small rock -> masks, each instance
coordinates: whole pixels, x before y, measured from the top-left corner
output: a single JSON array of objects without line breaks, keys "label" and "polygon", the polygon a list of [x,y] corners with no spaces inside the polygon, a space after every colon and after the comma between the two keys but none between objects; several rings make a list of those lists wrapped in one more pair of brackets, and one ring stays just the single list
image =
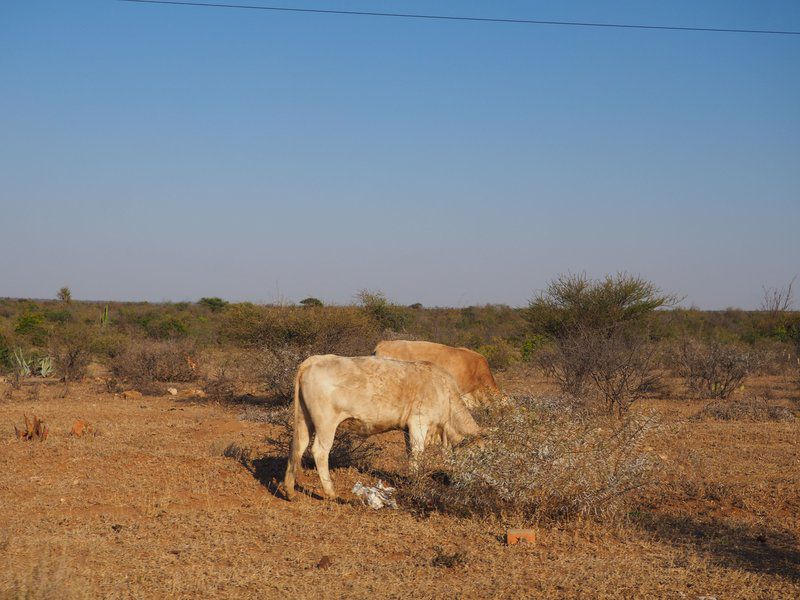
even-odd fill
[{"label": "small rock", "polygon": [[176,396],[178,395],[178,391],[177,388],[171,387],[167,389],[168,394],[172,396]]},{"label": "small rock", "polygon": [[324,555],[317,564],[316,567],[320,569],[326,569],[332,566],[333,562],[330,556],[326,555]]},{"label": "small rock", "polygon": [[122,393],[122,397],[125,399],[129,400],[138,399],[142,397],[141,393],[135,390],[127,390]]},{"label": "small rock", "polygon": [[532,544],[536,542],[536,532],[532,529],[508,529],[506,535],[506,545],[514,545],[522,543],[530,543]]}]

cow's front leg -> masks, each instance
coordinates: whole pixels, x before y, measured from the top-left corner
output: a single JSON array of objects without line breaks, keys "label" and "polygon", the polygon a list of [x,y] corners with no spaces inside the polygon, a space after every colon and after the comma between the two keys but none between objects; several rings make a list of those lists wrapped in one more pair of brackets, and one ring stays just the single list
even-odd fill
[{"label": "cow's front leg", "polygon": [[421,455],[424,450],[429,428],[427,423],[412,423],[409,427],[407,436],[410,458],[411,470],[416,471],[419,466],[419,460]]}]

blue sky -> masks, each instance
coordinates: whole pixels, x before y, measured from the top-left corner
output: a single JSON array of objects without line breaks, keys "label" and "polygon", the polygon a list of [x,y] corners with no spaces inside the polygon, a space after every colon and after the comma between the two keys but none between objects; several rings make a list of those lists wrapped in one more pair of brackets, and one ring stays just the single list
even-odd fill
[{"label": "blue sky", "polygon": [[[800,36],[769,36],[441,22],[141,5],[105,0],[3,0],[0,13],[0,296],[51,297],[64,284],[80,299],[189,300],[208,295],[250,301],[297,300],[310,295],[347,303],[360,288],[381,289],[398,302],[456,306],[492,302],[521,305],[558,272],[581,271],[596,275],[623,270],[639,273],[701,308],[757,307],[763,285],[783,285],[800,269]],[[800,3],[793,1],[573,1],[275,0],[287,6],[396,11],[526,18],[800,30]]]}]

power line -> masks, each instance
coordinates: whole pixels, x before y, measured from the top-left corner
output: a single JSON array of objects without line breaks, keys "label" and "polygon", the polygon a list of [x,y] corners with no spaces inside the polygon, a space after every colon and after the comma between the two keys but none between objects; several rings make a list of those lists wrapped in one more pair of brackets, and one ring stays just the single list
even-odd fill
[{"label": "power line", "polygon": [[305,13],[394,18],[457,21],[500,23],[581,27],[636,29],[680,31],[776,35],[800,35],[800,31],[746,29],[672,26],[566,21],[461,16],[403,13],[358,11],[272,6],[244,5],[183,1],[161,0],[120,0],[118,1],[150,4],[237,9],[244,9],[281,12]]}]

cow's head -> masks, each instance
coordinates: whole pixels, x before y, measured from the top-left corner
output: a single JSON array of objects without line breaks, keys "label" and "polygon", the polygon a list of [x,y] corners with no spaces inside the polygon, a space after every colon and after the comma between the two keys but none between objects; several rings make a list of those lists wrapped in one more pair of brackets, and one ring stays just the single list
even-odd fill
[{"label": "cow's head", "polygon": [[454,398],[451,403],[451,407],[449,419],[443,424],[443,437],[442,442],[445,447],[452,447],[457,445],[467,438],[472,438],[479,435],[481,430],[469,411],[461,398]]}]

